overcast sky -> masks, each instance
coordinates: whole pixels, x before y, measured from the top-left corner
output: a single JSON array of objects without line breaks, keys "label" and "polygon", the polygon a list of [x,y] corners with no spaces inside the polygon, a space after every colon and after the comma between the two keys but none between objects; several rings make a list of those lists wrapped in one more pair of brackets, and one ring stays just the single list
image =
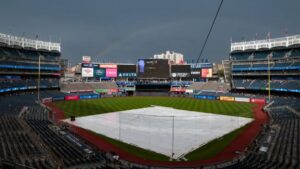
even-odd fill
[{"label": "overcast sky", "polygon": [[[80,62],[82,55],[90,55],[94,60],[98,59],[107,61],[134,62],[139,58],[147,58],[167,50],[183,53],[186,59],[196,58],[199,54],[206,35],[218,6],[220,0],[1,0],[0,7],[0,32],[20,36],[24,33],[26,37],[33,38],[37,35],[40,40],[62,41],[62,58],[68,58],[72,64]],[[222,59],[228,58],[231,37],[235,41],[241,41],[242,37],[249,41],[256,38],[265,39],[269,31],[273,37],[285,36],[285,31],[289,35],[300,34],[299,10],[300,0],[225,0],[203,56],[211,61],[220,63]]]}]

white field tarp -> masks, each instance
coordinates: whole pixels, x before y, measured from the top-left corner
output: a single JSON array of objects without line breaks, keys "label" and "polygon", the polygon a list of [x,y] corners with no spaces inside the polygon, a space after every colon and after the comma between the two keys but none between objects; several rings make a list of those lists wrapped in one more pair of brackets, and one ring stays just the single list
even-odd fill
[{"label": "white field tarp", "polygon": [[157,106],[152,106],[154,107],[143,108],[97,115],[81,117],[76,118],[76,121],[64,120],[66,121],[80,127],[121,141],[145,149],[160,153],[170,157],[177,158],[182,156],[203,145],[232,131],[245,125],[254,119],[239,117],[189,111]]}]

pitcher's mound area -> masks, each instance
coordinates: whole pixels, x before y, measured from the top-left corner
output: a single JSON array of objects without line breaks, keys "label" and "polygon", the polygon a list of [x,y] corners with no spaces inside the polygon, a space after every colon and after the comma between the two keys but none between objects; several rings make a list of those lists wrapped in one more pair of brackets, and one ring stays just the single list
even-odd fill
[{"label": "pitcher's mound area", "polygon": [[123,142],[145,149],[169,156],[174,158],[178,158],[202,146],[211,141],[237,129],[251,122],[254,119],[248,118],[214,114],[175,109],[166,107],[153,106],[153,107],[144,108],[89,116],[81,117],[76,118],[76,121],[64,120],[67,122],[80,127]]}]

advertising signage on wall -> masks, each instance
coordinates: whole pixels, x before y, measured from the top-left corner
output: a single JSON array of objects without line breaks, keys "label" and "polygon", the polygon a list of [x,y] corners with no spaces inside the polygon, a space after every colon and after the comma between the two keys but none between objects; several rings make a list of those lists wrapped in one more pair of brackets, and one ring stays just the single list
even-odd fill
[{"label": "advertising signage on wall", "polygon": [[92,68],[82,68],[82,77],[93,77],[94,75],[94,69]]},{"label": "advertising signage on wall", "polygon": [[86,63],[82,63],[82,67],[84,67],[93,68],[91,67],[98,68],[99,66],[99,64]]},{"label": "advertising signage on wall", "polygon": [[210,63],[194,63],[196,64],[191,64],[191,68],[211,68],[214,66]]},{"label": "advertising signage on wall", "polygon": [[172,75],[171,73],[172,77],[189,77],[190,75],[190,73],[172,73]]},{"label": "advertising signage on wall", "polygon": [[208,78],[212,77],[212,69],[202,69],[201,72],[201,77],[204,78]]},{"label": "advertising signage on wall", "polygon": [[107,68],[106,71],[106,77],[114,78],[117,77],[117,69],[115,69]]},{"label": "advertising signage on wall", "polygon": [[130,72],[132,73],[118,73],[118,77],[126,77],[124,78],[131,77],[136,77],[136,73]]},{"label": "advertising signage on wall", "polygon": [[94,77],[106,77],[106,70],[103,68],[94,68]]},{"label": "advertising signage on wall", "polygon": [[114,69],[117,69],[117,65],[115,64],[100,64],[100,68]]}]

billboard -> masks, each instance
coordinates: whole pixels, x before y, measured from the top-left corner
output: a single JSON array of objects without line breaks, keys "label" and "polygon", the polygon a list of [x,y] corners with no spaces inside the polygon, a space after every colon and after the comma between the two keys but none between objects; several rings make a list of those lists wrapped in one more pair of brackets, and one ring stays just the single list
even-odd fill
[{"label": "billboard", "polygon": [[117,77],[117,69],[109,68],[108,68],[106,70],[106,77],[110,77],[113,78]]},{"label": "billboard", "polygon": [[126,77],[124,78],[131,77],[136,77],[137,76],[135,72],[133,73],[134,72],[130,73],[126,73],[122,72],[123,73],[119,72],[118,75],[118,77]]},{"label": "billboard", "polygon": [[170,78],[170,69],[169,60],[167,59],[139,59],[138,62],[138,70],[137,74],[139,78]]},{"label": "billboard", "polygon": [[103,68],[94,68],[94,77],[100,77],[98,78],[102,77],[106,77],[106,70]]},{"label": "billboard", "polygon": [[132,72],[136,73],[136,65],[117,65],[118,73],[120,72],[121,73],[132,73]]},{"label": "billboard", "polygon": [[265,104],[266,103],[266,99],[262,98],[252,98],[251,97],[250,102],[255,103],[261,103]]},{"label": "billboard", "polygon": [[65,96],[65,100],[79,100],[79,96],[77,95],[67,95],[69,96]]},{"label": "billboard", "polygon": [[242,102],[250,102],[250,98],[249,98],[235,97],[235,101]]},{"label": "billboard", "polygon": [[171,65],[171,76],[174,77],[189,77],[191,73],[191,69],[190,65]]},{"label": "billboard", "polygon": [[117,69],[117,65],[115,64],[100,64],[100,68],[106,68],[113,69]]},{"label": "billboard", "polygon": [[201,77],[204,78],[208,78],[212,77],[212,68],[207,69],[205,68],[206,69],[201,69]]},{"label": "billboard", "polygon": [[94,69],[92,68],[82,68],[82,77],[93,77],[94,75]]},{"label": "billboard", "polygon": [[91,56],[82,56],[82,63],[90,63],[91,61]]},{"label": "billboard", "polygon": [[136,71],[136,65],[117,65],[118,77],[126,77],[124,78],[131,77],[135,77],[137,76]]},{"label": "billboard", "polygon": [[235,98],[234,97],[226,96],[220,96],[220,100],[225,101],[235,101]]}]

